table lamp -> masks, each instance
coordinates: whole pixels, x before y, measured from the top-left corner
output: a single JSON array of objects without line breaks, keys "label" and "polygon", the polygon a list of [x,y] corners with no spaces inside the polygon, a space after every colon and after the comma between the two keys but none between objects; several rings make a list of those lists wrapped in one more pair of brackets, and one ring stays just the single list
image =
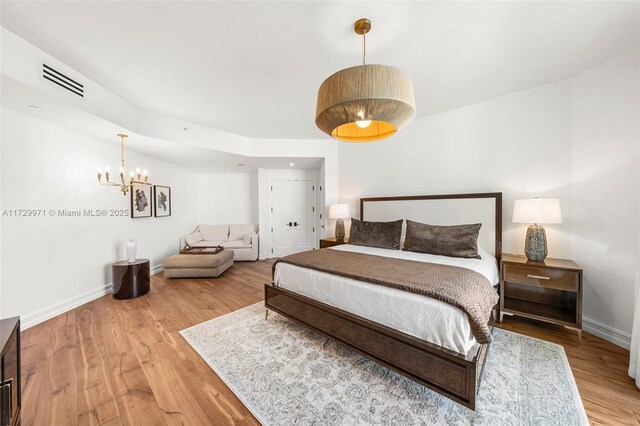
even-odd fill
[{"label": "table lamp", "polygon": [[543,262],[546,257],[548,252],[544,224],[553,224],[562,223],[562,217],[560,203],[558,199],[523,199],[515,201],[514,206],[512,222],[529,224],[527,231],[525,243],[525,253],[529,261]]},{"label": "table lamp", "polygon": [[350,218],[349,204],[331,204],[329,210],[329,219],[336,219],[335,236],[337,242],[344,242],[345,232],[344,223],[343,219],[347,219]]}]

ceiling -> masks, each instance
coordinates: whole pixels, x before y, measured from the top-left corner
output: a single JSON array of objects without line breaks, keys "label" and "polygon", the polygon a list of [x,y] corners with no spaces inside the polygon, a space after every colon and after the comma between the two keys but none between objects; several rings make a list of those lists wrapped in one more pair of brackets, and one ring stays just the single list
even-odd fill
[{"label": "ceiling", "polygon": [[638,45],[640,4],[636,2],[198,2],[179,1],[171,2],[21,2],[2,1],[1,25],[142,108],[253,138],[326,138],[314,125],[317,87],[333,72],[360,63],[360,38],[351,31],[355,19],[369,16],[374,26],[367,37],[368,63],[390,64],[406,70],[414,80],[418,116],[424,116],[565,79]]},{"label": "ceiling", "polygon": [[[142,136],[134,135],[128,142],[128,146],[135,150],[187,168],[194,171],[203,173],[212,172],[257,172],[258,168],[273,169],[319,169],[325,159],[316,157],[251,157],[205,148],[183,145],[176,149],[176,143]],[[113,139],[118,143],[118,139]]]},{"label": "ceiling", "polygon": [[[223,172],[257,172],[258,168],[273,169],[320,169],[325,159],[320,157],[273,157],[247,156],[200,147],[174,141],[140,135],[130,131],[125,131],[129,136],[126,143],[127,151],[133,150],[200,173]],[[6,106],[39,119],[46,120],[81,133],[100,141],[112,144],[114,148],[114,160],[117,156],[120,141],[115,135],[124,131],[122,127],[64,101],[59,97],[50,95],[3,75],[0,84],[2,91],[2,107]],[[34,104],[37,108],[28,107]]]}]

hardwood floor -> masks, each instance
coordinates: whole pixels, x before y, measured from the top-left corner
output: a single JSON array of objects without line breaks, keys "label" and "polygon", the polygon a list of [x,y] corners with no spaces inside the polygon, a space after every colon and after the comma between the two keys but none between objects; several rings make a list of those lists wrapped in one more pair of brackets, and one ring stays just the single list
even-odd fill
[{"label": "hardwood floor", "polygon": [[[161,274],[153,276],[151,293],[134,300],[115,300],[109,295],[98,299],[23,332],[23,400],[22,423],[26,425],[113,425],[214,424],[254,425],[258,423],[243,405],[177,332],[185,328],[263,300],[263,283],[270,280],[271,261],[237,263],[217,279],[168,280]],[[562,344],[565,348],[591,424],[640,425],[640,391],[627,375],[629,351],[584,332],[582,345],[578,345],[576,334],[562,328],[506,317],[501,328]]]}]

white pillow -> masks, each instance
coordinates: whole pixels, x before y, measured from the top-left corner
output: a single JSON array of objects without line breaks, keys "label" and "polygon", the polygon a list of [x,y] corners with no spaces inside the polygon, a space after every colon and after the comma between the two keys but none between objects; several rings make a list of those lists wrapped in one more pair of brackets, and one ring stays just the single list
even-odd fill
[{"label": "white pillow", "polygon": [[258,230],[256,225],[251,224],[249,225],[230,225],[229,234],[229,241],[234,241],[243,239],[247,234],[254,233]]},{"label": "white pillow", "polygon": [[251,232],[253,233],[247,234],[248,235],[244,236],[243,241],[245,245],[250,245],[251,243],[252,237],[258,233],[254,232]]},{"label": "white pillow", "polygon": [[218,241],[227,241],[229,236],[229,225],[200,225],[198,230],[201,233],[204,240],[211,241],[217,240]]},{"label": "white pillow", "polygon": [[185,242],[188,246],[192,246],[203,240],[202,234],[200,232],[196,231],[195,232],[184,237]]}]

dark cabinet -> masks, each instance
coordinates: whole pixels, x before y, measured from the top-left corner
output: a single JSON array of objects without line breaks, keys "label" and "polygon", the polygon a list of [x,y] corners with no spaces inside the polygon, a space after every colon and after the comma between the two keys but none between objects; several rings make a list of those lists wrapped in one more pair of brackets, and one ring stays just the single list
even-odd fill
[{"label": "dark cabinet", "polygon": [[20,424],[21,392],[20,355],[20,322],[18,317],[0,320],[0,342],[1,346],[0,359],[0,426],[14,426]]},{"label": "dark cabinet", "polygon": [[332,238],[324,238],[320,239],[320,245],[319,243],[320,248],[327,248],[345,244],[348,244],[348,241],[346,240],[338,242],[335,237],[330,237]]}]

